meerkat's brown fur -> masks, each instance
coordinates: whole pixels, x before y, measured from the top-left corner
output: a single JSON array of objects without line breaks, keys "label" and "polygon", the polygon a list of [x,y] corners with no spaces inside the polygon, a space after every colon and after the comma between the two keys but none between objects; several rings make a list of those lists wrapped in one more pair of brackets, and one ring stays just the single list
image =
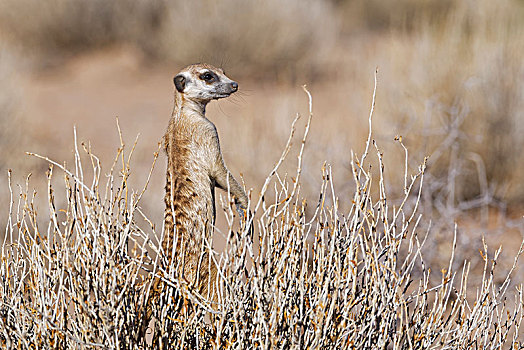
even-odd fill
[{"label": "meerkat's brown fur", "polygon": [[[212,100],[226,97],[238,90],[238,84],[227,77],[222,70],[207,64],[197,64],[188,66],[175,76],[174,109],[163,141],[167,157],[164,231],[162,245],[164,271],[170,266],[176,269],[175,274],[194,291],[211,301],[217,301],[215,288],[217,268],[210,255],[210,241],[215,219],[215,187],[229,191],[240,212],[247,209],[248,199],[244,191],[226,167],[221,153],[217,131],[214,124],[205,116],[206,105]],[[148,303],[142,331],[143,335],[151,317],[153,304],[161,293],[163,288],[160,279],[156,279]]]},{"label": "meerkat's brown fur", "polygon": [[222,70],[206,64],[197,64],[185,68],[175,78],[175,99],[174,108],[164,140],[164,145],[168,159],[166,179],[164,239],[162,243],[163,252],[169,257],[174,256],[186,282],[197,288],[201,295],[208,296],[209,286],[213,285],[216,278],[216,267],[208,255],[209,245],[215,219],[215,187],[230,191],[237,204],[244,208],[247,208],[247,195],[226,167],[221,153],[217,131],[214,125],[205,115],[206,106],[211,100],[226,97],[237,90],[238,85],[225,76]]}]

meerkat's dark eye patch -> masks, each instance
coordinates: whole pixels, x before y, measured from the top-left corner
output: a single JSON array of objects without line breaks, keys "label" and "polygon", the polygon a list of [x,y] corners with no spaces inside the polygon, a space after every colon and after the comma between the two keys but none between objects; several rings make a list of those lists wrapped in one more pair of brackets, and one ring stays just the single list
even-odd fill
[{"label": "meerkat's dark eye patch", "polygon": [[204,81],[208,83],[210,83],[218,80],[218,77],[212,72],[208,71],[201,74],[200,74],[199,78]]}]

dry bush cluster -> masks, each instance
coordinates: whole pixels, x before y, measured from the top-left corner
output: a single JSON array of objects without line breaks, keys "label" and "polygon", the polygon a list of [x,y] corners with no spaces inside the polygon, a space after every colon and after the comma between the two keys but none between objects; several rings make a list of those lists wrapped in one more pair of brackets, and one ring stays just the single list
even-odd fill
[{"label": "dry bush cluster", "polygon": [[[88,167],[77,149],[72,170],[50,160],[48,195],[49,215],[41,218],[32,204],[34,196],[27,185],[14,197],[0,260],[0,339],[4,346],[26,348],[136,348],[160,346],[176,348],[275,348],[292,349],[315,348],[358,349],[366,348],[447,349],[482,349],[523,348],[521,332],[524,302],[521,281],[512,281],[517,259],[498,284],[495,267],[501,250],[490,251],[484,243],[481,253],[485,268],[478,284],[469,284],[470,263],[459,261],[460,268],[454,269],[454,243],[446,266],[428,266],[424,261],[422,249],[431,230],[420,226],[422,218],[418,213],[426,169],[426,159],[412,175],[407,167],[400,175],[405,185],[400,200],[392,200],[384,178],[384,155],[372,138],[371,129],[362,156],[352,155],[351,167],[355,188],[353,196],[337,198],[331,168],[324,165],[318,200],[305,201],[300,193],[304,153],[312,115],[310,110],[298,151],[296,172],[284,176],[280,168],[290,153],[296,127],[296,119],[284,151],[262,186],[260,194],[251,194],[252,215],[239,225],[228,198],[221,203],[230,229],[226,232],[216,232],[213,239],[227,242],[223,252],[210,254],[220,265],[219,307],[212,307],[208,301],[179,279],[174,265],[162,270],[158,260],[173,252],[162,252],[159,243],[161,230],[146,218],[140,207],[143,190],[135,192],[128,187],[132,150],[127,155],[122,145],[109,172],[105,175],[98,160],[85,145]],[[167,286],[153,312],[154,319],[145,338],[140,336],[140,328],[152,280],[160,277]],[[65,206],[59,206],[53,182],[57,169],[65,181]],[[341,210],[340,202],[350,202],[349,212]],[[438,271],[437,283],[431,278],[432,270]],[[377,177],[370,171],[373,166],[379,169]],[[372,195],[372,186],[378,186],[378,194]],[[312,215],[307,215],[306,206],[312,207]],[[254,233],[249,232],[250,223],[254,224]],[[212,242],[202,249],[212,249]]]},{"label": "dry bush cluster", "polygon": [[524,194],[521,178],[524,178],[523,168],[518,165],[524,160],[517,150],[524,146],[522,123],[524,119],[524,65],[520,54],[524,49],[524,6],[520,3],[512,1],[493,2],[489,1],[469,2],[455,2],[439,21],[433,23],[421,16],[415,25],[416,31],[402,34],[396,30],[383,48],[385,60],[379,64],[384,77],[387,82],[382,90],[385,96],[384,109],[390,117],[383,126],[410,135],[410,149],[417,151],[419,159],[426,154],[430,156],[431,173],[441,183],[449,183],[450,177],[455,185],[443,191],[435,192],[436,197],[445,197],[456,207],[469,207],[471,203],[463,204],[484,197],[491,197],[495,206],[498,199],[519,204]]},{"label": "dry bush cluster", "polygon": [[4,47],[0,45],[0,86],[2,90],[0,94],[0,123],[2,126],[0,129],[0,169],[6,170],[7,164],[3,163],[7,160],[14,160],[7,156],[12,152],[14,146],[17,142],[17,133],[12,131],[17,129],[16,120],[19,114],[16,108],[20,93],[17,88],[16,83],[16,74],[11,69],[14,59]]},{"label": "dry bush cluster", "polygon": [[[21,157],[14,156],[19,143],[24,137],[21,124],[21,114],[18,107],[21,97],[21,93],[17,83],[17,74],[11,70],[16,59],[0,43],[0,173],[6,174],[8,167],[12,167],[21,168],[23,163]],[[5,181],[0,180],[0,197],[7,198],[9,194]],[[0,211],[5,212],[8,206],[7,200],[0,201]],[[0,222],[5,223],[5,216]]]},{"label": "dry bush cluster", "polygon": [[[38,50],[42,54],[51,54],[55,51],[61,53],[99,47],[121,41],[130,40],[140,41],[153,34],[154,28],[159,25],[162,3],[158,1],[146,2],[132,1],[107,2],[98,0],[90,1],[62,0],[54,0],[46,3],[30,1],[3,1],[0,6],[3,37],[13,40],[17,45],[24,45],[26,49]],[[23,20],[30,17],[31,21]]]},{"label": "dry bush cluster", "polygon": [[[287,1],[285,5],[276,0],[260,2],[256,1],[228,0],[219,2],[206,0],[192,1],[171,1],[165,0],[143,1],[136,0],[110,1],[53,0],[45,3],[33,0],[8,1],[0,3],[0,28],[4,37],[30,51],[35,50],[42,55],[60,56],[110,45],[129,44],[137,47],[151,58],[159,58],[181,66],[190,62],[203,61],[237,67],[240,73],[256,74],[260,77],[270,73],[291,77],[300,70],[303,74],[319,67],[321,57],[318,53],[328,49],[336,35],[336,24],[330,3],[317,0]],[[24,20],[30,15],[31,21]]]},{"label": "dry bush cluster", "polygon": [[[524,106],[524,66],[521,53],[524,49],[524,5],[517,0],[481,1],[443,0],[395,0],[387,2],[374,0],[287,1],[285,6],[275,0],[262,2],[236,0],[216,1],[149,1],[127,0],[115,2],[100,1],[54,0],[44,3],[36,0],[0,1],[0,32],[12,45],[39,52],[36,62],[46,62],[45,56],[66,57],[73,53],[109,45],[129,44],[135,46],[149,58],[155,57],[167,60],[171,69],[197,61],[206,61],[222,65],[244,81],[252,80],[270,82],[275,89],[285,80],[312,81],[332,95],[344,90],[344,105],[333,103],[326,112],[335,115],[324,127],[326,140],[347,138],[345,125],[350,117],[355,141],[365,133],[356,116],[362,115],[361,102],[370,88],[361,82],[368,81],[368,73],[378,64],[383,78],[378,114],[384,116],[376,125],[376,134],[390,141],[397,133],[410,134],[407,143],[417,164],[426,154],[431,156],[429,165],[436,184],[431,186],[431,200],[446,204],[446,216],[465,208],[478,209],[473,203],[500,207],[501,201],[521,206],[524,193],[524,168],[519,166],[524,160],[518,150],[524,146],[522,125]],[[349,161],[343,145],[329,151],[329,161]],[[256,120],[246,128],[257,130],[268,117],[259,113]],[[392,159],[387,168],[397,170],[398,159]],[[252,140],[247,149],[260,149],[261,145]],[[451,129],[455,130],[452,143],[448,136]],[[397,146],[390,142],[383,145],[384,149]],[[348,146],[358,148],[359,140]],[[447,185],[451,175],[454,185]],[[280,131],[272,129],[269,136]]]},{"label": "dry bush cluster", "polygon": [[447,15],[448,15],[459,2],[454,0],[393,0],[385,2],[378,0],[334,0],[340,7],[343,14],[351,19],[343,22],[343,31],[359,31],[363,28],[370,31],[378,32],[392,30],[405,30],[409,31],[416,30],[422,18],[433,23],[438,23]]},{"label": "dry bush cluster", "polygon": [[[94,154],[77,152],[72,171],[54,168],[49,174],[49,215],[35,205],[42,197],[25,186],[13,200],[2,251],[1,276],[0,339],[8,346],[140,348],[145,342],[138,336],[151,281],[159,274],[171,288],[157,307],[146,344],[175,342],[180,347],[316,347],[361,348],[373,344],[409,348],[518,348],[522,307],[522,276],[506,274],[513,263],[513,257],[488,250],[478,235],[459,224],[453,244],[454,221],[464,220],[466,211],[479,218],[489,241],[504,241],[512,224],[524,232],[522,218],[496,223],[496,230],[488,229],[494,210],[504,212],[508,203],[519,211],[524,193],[523,142],[524,80],[524,6],[519,1],[355,0],[326,2],[278,1],[137,1],[17,0],[0,1],[0,39],[9,39],[10,45],[37,51],[37,62],[103,46],[127,44],[137,47],[148,56],[168,60],[170,69],[196,61],[222,63],[237,76],[272,79],[274,84],[256,91],[257,96],[275,89],[279,99],[262,98],[241,123],[222,122],[219,129],[225,140],[234,139],[245,149],[230,149],[227,157],[266,193],[263,197],[253,196],[255,233],[252,240],[224,200],[226,230],[217,231],[214,240],[228,242],[215,257],[222,267],[221,306],[217,312],[169,271],[159,271],[161,224],[150,225],[142,212],[147,209],[148,217],[160,216],[161,195],[131,191],[130,165],[121,148],[107,179]],[[294,92],[285,89],[276,78],[312,80],[316,95],[324,94],[307,154],[292,177],[293,163],[284,162],[265,180],[261,174],[282,140]],[[5,45],[0,53],[0,122],[0,167],[19,169],[19,128],[34,141],[31,119],[17,122],[16,78],[12,73],[20,68]],[[378,64],[382,79],[373,134],[387,155],[365,141],[368,125],[360,121],[369,92],[368,73]],[[315,178],[315,171],[327,157],[335,166],[323,168],[322,179]],[[350,156],[349,147],[369,150],[367,158]],[[147,174],[146,166],[136,167],[136,152],[133,172]],[[285,152],[302,154],[300,142]],[[407,136],[400,143],[392,141],[396,134]],[[41,117],[51,126],[53,115]],[[411,157],[403,153],[402,145],[409,147]],[[6,183],[0,190],[5,198]]]}]

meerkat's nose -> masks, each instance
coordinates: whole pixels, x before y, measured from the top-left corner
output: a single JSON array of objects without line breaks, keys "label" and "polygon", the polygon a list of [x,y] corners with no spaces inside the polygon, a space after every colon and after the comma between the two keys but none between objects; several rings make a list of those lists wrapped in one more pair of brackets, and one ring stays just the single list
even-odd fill
[{"label": "meerkat's nose", "polygon": [[238,90],[238,83],[234,82],[230,82],[232,83],[230,84],[233,91],[234,92]]}]

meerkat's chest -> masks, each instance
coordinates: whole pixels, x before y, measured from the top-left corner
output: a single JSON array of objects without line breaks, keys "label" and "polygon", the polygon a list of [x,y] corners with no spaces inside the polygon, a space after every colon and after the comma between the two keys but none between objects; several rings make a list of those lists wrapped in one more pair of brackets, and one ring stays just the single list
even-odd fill
[{"label": "meerkat's chest", "polygon": [[213,146],[217,142],[212,138],[216,137],[216,132],[200,125],[191,125],[185,125],[175,126],[173,136],[170,140],[170,145],[171,151],[168,152],[170,167],[174,167],[174,174],[181,174],[190,178],[201,181],[211,181],[210,174],[216,161],[216,151]]}]

